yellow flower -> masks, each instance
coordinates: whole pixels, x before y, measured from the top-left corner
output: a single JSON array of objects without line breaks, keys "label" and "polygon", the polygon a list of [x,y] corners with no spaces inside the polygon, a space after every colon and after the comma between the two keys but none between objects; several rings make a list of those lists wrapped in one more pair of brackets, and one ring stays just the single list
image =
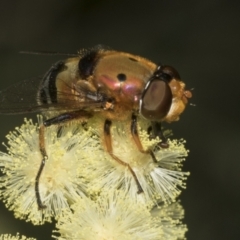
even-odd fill
[{"label": "yellow flower", "polygon": [[24,236],[20,236],[18,232],[16,235],[17,236],[13,236],[9,234],[4,234],[0,235],[0,240],[37,240],[34,238],[28,238]]},{"label": "yellow flower", "polygon": [[[8,136],[8,147],[7,145],[8,154],[0,153],[0,166],[4,175],[0,177],[0,196],[4,201],[7,207],[12,210],[17,218],[25,219],[36,224],[42,224],[46,221],[51,221],[52,217],[58,216],[62,209],[69,208],[69,204],[73,203],[86,192],[86,180],[80,175],[79,171],[84,172],[84,166],[87,155],[95,149],[98,144],[91,136],[89,131],[85,131],[80,124],[71,125],[60,128],[53,126],[45,129],[45,140],[46,150],[48,157],[40,179],[39,188],[42,200],[46,208],[42,210],[38,210],[35,193],[35,180],[42,158],[39,148],[39,135],[38,128],[43,119],[39,118],[39,124],[33,124],[32,121],[25,120],[25,124],[18,128],[14,132],[10,132]],[[81,154],[78,154],[77,149],[81,149]]]},{"label": "yellow flower", "polygon": [[[187,155],[187,151],[184,147],[184,141],[169,140],[169,148],[161,150],[158,146],[159,139],[149,140],[149,135],[140,126],[138,130],[144,149],[153,151],[157,161],[155,163],[149,153],[141,153],[132,139],[129,126],[126,122],[115,122],[111,128],[113,152],[117,157],[131,166],[144,192],[138,195],[136,182],[129,169],[115,160],[106,152],[103,134],[103,122],[93,118],[89,124],[92,128],[87,129],[80,124],[76,123],[60,127],[54,126],[45,128],[45,145],[48,158],[40,178],[39,185],[40,196],[46,208],[38,211],[35,189],[35,179],[42,160],[42,156],[39,147],[39,126],[43,123],[40,116],[38,124],[34,124],[30,121],[25,120],[25,124],[8,135],[8,154],[0,153],[0,166],[4,175],[0,177],[0,196],[10,210],[14,211],[15,216],[30,221],[35,224],[42,224],[47,221],[60,218],[58,224],[60,239],[84,239],[88,240],[95,239],[99,240],[132,239],[152,240],[157,239],[177,239],[177,237],[183,237],[187,228],[179,222],[182,218],[181,208],[173,211],[177,205],[171,204],[181,192],[181,188],[185,187],[185,180],[188,173],[181,172],[181,163]],[[154,205],[158,205],[158,210],[151,210]],[[173,212],[179,212],[173,216]]]},{"label": "yellow flower", "polygon": [[185,233],[187,232],[187,228],[186,225],[182,224],[182,220],[184,216],[184,212],[183,208],[178,201],[173,203],[169,205],[167,204],[159,204],[152,209],[151,212],[152,217],[156,217],[162,220],[158,222],[159,227],[161,227],[163,231],[163,234],[161,239],[165,240],[176,239],[185,239]]},{"label": "yellow flower", "polygon": [[58,220],[57,226],[60,237],[54,236],[60,240],[76,240],[74,239],[84,240],[143,240],[178,239],[178,237],[184,237],[184,233],[186,232],[186,227],[180,223],[180,219],[176,220],[170,215],[166,209],[168,207],[158,208],[153,214],[148,210],[144,204],[136,204],[134,200],[121,191],[115,189],[114,191],[102,192],[95,202],[84,197],[72,206],[72,211],[68,210],[64,211],[62,216]]},{"label": "yellow flower", "polygon": [[[152,150],[156,158],[157,162],[154,162],[150,154],[146,153],[141,153],[137,148],[131,137],[129,125],[123,122],[115,122],[111,129],[113,146],[113,154],[123,161],[129,164],[135,173],[144,193],[139,194],[136,192],[138,191],[135,179],[127,167],[120,164],[110,156],[107,152],[102,149],[102,154],[104,157],[100,159],[98,155],[92,154],[91,159],[92,163],[86,166],[86,172],[89,171],[89,175],[93,176],[91,187],[93,192],[111,189],[124,189],[133,198],[138,202],[142,202],[151,206],[160,201],[163,201],[168,204],[175,201],[177,196],[181,193],[181,189],[185,187],[185,181],[189,173],[181,171],[182,166],[182,162],[189,152],[185,149],[183,140],[168,140],[169,148],[165,149],[160,149],[157,145],[160,139],[149,140],[149,136],[145,130],[139,128],[139,133],[144,149]],[[101,135],[100,129],[95,133]]]}]

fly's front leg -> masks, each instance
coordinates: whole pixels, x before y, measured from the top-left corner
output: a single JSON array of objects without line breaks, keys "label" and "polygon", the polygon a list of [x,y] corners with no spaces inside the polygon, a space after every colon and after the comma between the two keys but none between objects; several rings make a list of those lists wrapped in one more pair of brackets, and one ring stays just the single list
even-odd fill
[{"label": "fly's front leg", "polygon": [[143,192],[143,190],[137,178],[136,174],[133,170],[129,164],[123,161],[113,154],[112,146],[111,131],[110,129],[111,127],[112,122],[110,120],[106,120],[104,124],[104,137],[107,150],[111,157],[120,164],[127,167],[131,173],[137,185],[138,190],[138,194]]},{"label": "fly's front leg", "polygon": [[40,126],[39,131],[39,148],[42,156],[42,160],[38,171],[35,180],[35,194],[38,207],[40,210],[46,208],[42,201],[39,189],[39,184],[41,175],[45,165],[46,161],[48,158],[45,146],[45,128],[52,125],[62,124],[73,120],[80,119],[82,120],[90,118],[92,115],[89,113],[85,111],[75,111],[77,112],[64,113],[53,118],[47,120],[42,123],[44,124]]},{"label": "fly's front leg", "polygon": [[169,146],[168,142],[167,144],[167,139],[164,135],[162,131],[161,124],[161,122],[152,122],[152,124],[151,129],[152,133],[150,137],[151,139],[154,138],[159,137],[161,140],[158,145],[162,148],[168,148]]},{"label": "fly's front leg", "polygon": [[131,126],[131,133],[134,141],[137,147],[140,152],[150,154],[152,158],[152,159],[156,164],[157,162],[157,160],[153,152],[154,151],[148,150],[144,150],[140,139],[139,136],[137,128],[137,118],[133,113],[132,117]]}]

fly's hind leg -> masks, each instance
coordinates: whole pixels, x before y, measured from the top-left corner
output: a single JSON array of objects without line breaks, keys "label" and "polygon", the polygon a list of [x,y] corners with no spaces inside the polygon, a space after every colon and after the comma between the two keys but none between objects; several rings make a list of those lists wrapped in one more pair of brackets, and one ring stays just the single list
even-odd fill
[{"label": "fly's hind leg", "polygon": [[138,190],[137,192],[138,194],[143,192],[143,190],[137,178],[136,174],[133,170],[129,164],[123,161],[113,154],[112,143],[111,134],[111,130],[110,130],[112,122],[109,120],[105,120],[104,127],[104,137],[106,145],[107,151],[113,159],[119,163],[120,164],[127,167],[131,173],[137,185]]},{"label": "fly's hind leg", "polygon": [[43,203],[41,199],[40,193],[39,190],[39,180],[42,173],[43,169],[45,165],[45,163],[48,157],[47,156],[45,148],[45,143],[44,132],[45,128],[44,125],[41,125],[39,129],[39,148],[42,156],[42,160],[38,171],[35,180],[35,194],[38,207],[39,210],[46,208],[46,207]]},{"label": "fly's hind leg", "polygon": [[137,119],[136,115],[133,114],[132,116],[131,127],[131,133],[134,141],[137,147],[140,152],[150,154],[152,158],[152,159],[156,164],[157,162],[157,160],[152,150],[144,150],[140,139],[139,136],[137,128]]},{"label": "fly's hind leg", "polygon": [[52,125],[56,125],[65,123],[69,122],[73,120],[80,119],[82,120],[87,119],[91,117],[91,114],[85,111],[74,111],[76,112],[64,113],[59,115],[53,118],[47,120],[42,123],[44,124],[40,126],[39,131],[39,148],[42,156],[42,160],[38,171],[35,180],[35,194],[37,203],[39,210],[46,208],[46,207],[43,203],[40,192],[39,187],[40,178],[45,165],[46,161],[48,158],[45,146],[45,128],[50,126]]}]

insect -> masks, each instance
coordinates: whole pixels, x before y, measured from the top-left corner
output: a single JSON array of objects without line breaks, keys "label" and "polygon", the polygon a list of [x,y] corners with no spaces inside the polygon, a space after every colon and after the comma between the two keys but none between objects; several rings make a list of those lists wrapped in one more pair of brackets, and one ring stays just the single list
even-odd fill
[{"label": "insect", "polygon": [[78,54],[65,60],[57,62],[50,69],[40,81],[31,79],[20,82],[0,92],[0,113],[5,114],[14,114],[40,111],[46,115],[51,111],[56,114],[47,119],[39,129],[39,146],[42,157],[41,163],[35,179],[35,192],[37,204],[39,209],[43,209],[45,206],[41,199],[39,188],[39,182],[47,157],[47,153],[45,149],[44,134],[45,128],[52,125],[63,124],[75,120],[79,120],[88,119],[94,116],[98,116],[104,119],[102,130],[106,149],[113,159],[128,168],[136,182],[139,193],[143,192],[142,188],[131,166],[118,157],[114,155],[112,147],[111,134],[111,125],[113,121],[123,121],[130,119],[129,126],[133,140],[139,151],[151,155],[154,162],[156,160],[152,151],[144,150],[137,131],[137,122],[138,118],[143,118],[149,120],[151,133],[151,138],[159,137],[162,141],[158,144],[162,147],[168,147],[167,141],[163,135],[161,128],[161,122],[165,121],[170,122],[177,121],[192,95],[191,91],[185,89],[185,85],[180,79],[178,72],[172,67],[164,65],[158,65],[142,57],[133,55],[129,53],[121,52],[103,48],[99,46],[88,50],[83,50]]}]

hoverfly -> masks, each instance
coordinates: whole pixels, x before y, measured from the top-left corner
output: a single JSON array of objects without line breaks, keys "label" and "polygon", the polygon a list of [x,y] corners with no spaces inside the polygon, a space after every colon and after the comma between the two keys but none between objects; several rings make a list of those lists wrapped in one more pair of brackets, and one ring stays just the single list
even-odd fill
[{"label": "hoverfly", "polygon": [[144,58],[127,53],[103,48],[99,46],[88,50],[83,50],[79,54],[54,64],[41,80],[40,82],[32,79],[18,83],[0,92],[0,113],[5,114],[13,114],[42,111],[45,116],[50,110],[56,114],[47,119],[39,129],[39,146],[42,157],[42,161],[35,179],[35,192],[37,203],[40,210],[45,207],[41,199],[39,191],[39,182],[47,157],[47,153],[45,149],[44,134],[44,129],[49,126],[59,124],[63,124],[75,120],[79,120],[88,119],[94,116],[98,116],[104,119],[102,131],[103,133],[106,150],[114,160],[128,168],[136,182],[138,189],[138,193],[144,192],[131,166],[113,154],[111,135],[111,127],[112,121],[123,121],[131,118],[129,126],[133,140],[139,151],[151,155],[153,160],[156,161],[153,152],[144,150],[137,131],[137,118],[143,118],[149,120],[151,127],[151,137],[159,137],[162,141],[158,144],[162,147],[168,147],[167,142],[162,133],[161,126],[162,121],[170,122],[177,121],[180,115],[184,110],[188,100],[192,95],[191,91],[185,89],[185,85],[180,79],[178,72],[172,67],[164,65],[158,65]]}]

